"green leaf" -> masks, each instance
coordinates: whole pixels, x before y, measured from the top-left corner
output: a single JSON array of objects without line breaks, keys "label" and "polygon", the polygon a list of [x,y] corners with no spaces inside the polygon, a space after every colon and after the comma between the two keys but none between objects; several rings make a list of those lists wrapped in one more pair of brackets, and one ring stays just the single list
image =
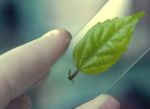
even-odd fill
[{"label": "green leaf", "polygon": [[79,42],[75,47],[74,51],[73,52],[73,59],[77,69],[83,73],[88,74],[98,74],[106,71],[119,60],[122,55],[126,50],[128,46],[132,35],[136,25],[139,20],[144,16],[144,12],[140,12],[135,14],[134,15],[121,18],[115,18],[111,20],[107,20],[102,23],[99,22],[88,31],[85,35]]}]

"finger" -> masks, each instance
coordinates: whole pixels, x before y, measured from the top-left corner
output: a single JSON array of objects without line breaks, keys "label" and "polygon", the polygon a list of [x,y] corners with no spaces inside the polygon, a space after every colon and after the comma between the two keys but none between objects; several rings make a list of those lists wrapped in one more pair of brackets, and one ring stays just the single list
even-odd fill
[{"label": "finger", "polygon": [[120,109],[120,105],[118,101],[113,98],[113,97],[109,95],[104,94],[102,95],[101,95],[94,99],[84,104],[83,104],[80,106],[74,109]]},{"label": "finger", "polygon": [[[3,100],[4,105],[8,98],[9,99],[14,98],[20,95],[27,90],[37,81],[47,73],[49,69],[59,57],[66,49],[69,43],[71,38],[69,33],[62,29],[58,29],[60,30],[54,30],[47,33],[42,37],[26,44],[16,48],[0,56],[0,85],[1,89],[0,94],[0,100]],[[2,106],[1,104],[0,102],[0,106]]]},{"label": "finger", "polygon": [[25,94],[23,94],[23,95],[13,100],[11,100],[11,101],[5,109],[31,109],[31,101],[29,96]]}]

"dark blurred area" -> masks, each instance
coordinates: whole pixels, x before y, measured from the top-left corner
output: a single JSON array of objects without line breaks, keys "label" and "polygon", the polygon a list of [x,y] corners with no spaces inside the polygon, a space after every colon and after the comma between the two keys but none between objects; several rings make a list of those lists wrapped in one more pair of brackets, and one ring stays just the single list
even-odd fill
[{"label": "dark blurred area", "polygon": [[[46,18],[40,16],[43,11],[34,11],[37,10],[42,10],[39,5],[42,3],[42,0],[33,1],[29,0],[24,1],[14,0],[0,0],[0,54],[13,48],[24,43],[36,38],[41,35],[48,30],[53,28],[55,22],[55,17],[54,18],[50,15],[51,22],[47,21],[44,27],[40,21],[38,15],[40,18],[44,22]],[[33,103],[33,108],[40,109],[60,109],[60,108],[48,107],[52,104],[57,105],[57,101],[61,101],[61,105],[66,105],[64,106],[57,106],[65,109],[74,105],[74,106],[93,97],[102,92],[102,88],[96,88],[96,85],[99,83],[103,84],[104,87],[108,85],[106,81],[101,78],[95,77],[88,77],[84,80],[85,76],[81,76],[82,80],[79,79],[81,85],[76,89],[69,86],[71,85],[62,86],[64,79],[61,82],[61,79],[58,80],[59,88],[61,89],[55,89],[56,87],[52,85],[56,80],[51,79],[50,83],[48,85],[53,92],[49,92],[49,88],[46,87],[42,90],[36,92],[36,94],[33,92],[32,94],[35,105],[35,107]],[[118,98],[122,105],[121,109],[150,109],[150,52],[121,80],[115,87],[114,87],[108,92]],[[141,48],[139,41],[143,41],[145,44],[145,48],[149,48],[150,46],[150,0],[130,0],[130,5],[128,13],[133,13],[141,10],[145,11],[146,15],[139,25],[138,31],[134,34],[139,35],[139,39],[136,44],[137,50],[140,50]],[[43,93],[47,96],[46,94],[50,95],[55,100],[50,104],[49,100],[51,97],[47,98],[45,103],[44,96],[42,101],[42,94],[40,96],[36,97],[39,93]],[[62,95],[67,93],[69,95],[65,98],[61,97],[54,93],[61,90]],[[55,15],[54,10],[49,10],[49,14],[50,14]],[[40,103],[47,106],[36,107],[36,105],[40,106]],[[54,6],[52,0],[48,1],[52,1],[49,7]],[[88,86],[91,86],[91,91],[85,90],[89,88]],[[135,53],[128,58],[134,58]],[[108,74],[110,78],[113,78],[112,74]],[[70,63],[67,59],[65,63]],[[67,102],[72,99],[71,103]],[[113,74],[116,73],[114,70]],[[91,2],[95,2],[90,0],[89,0]],[[44,90],[45,88],[47,92]],[[91,84],[94,83],[95,85]],[[89,82],[92,81],[92,83]],[[52,96],[55,95],[55,97]],[[40,99],[37,98],[40,97]],[[147,49],[143,50],[144,51]]]},{"label": "dark blurred area", "polygon": [[4,50],[5,51],[14,47],[19,44],[19,43],[21,39],[22,38],[17,36],[19,36],[19,32],[21,25],[22,20],[21,18],[21,14],[20,7],[12,0],[6,0],[5,3],[2,4],[1,2],[0,7],[0,48],[1,54]]},{"label": "dark blurred area", "polygon": [[[147,54],[147,55],[143,57],[143,59],[139,62],[137,64],[129,73],[131,73],[132,74],[128,74],[126,78],[129,83],[128,82],[129,89],[122,93],[121,101],[120,99],[122,105],[121,109],[150,109],[150,53]],[[142,21],[140,26],[142,26],[145,31],[146,32],[147,32],[146,38],[147,37],[149,43],[147,48],[149,48],[150,46],[150,11],[150,1],[148,0],[132,0],[131,9],[131,13],[143,10],[146,14],[143,20]]]},{"label": "dark blurred area", "polygon": [[[121,79],[121,81],[120,81],[110,90],[109,94],[110,93],[114,96],[120,101],[121,105],[121,109],[150,109],[150,84],[149,75],[150,68],[149,70],[150,65],[149,56],[150,58],[150,53],[148,53],[148,54],[144,56],[142,60],[140,60],[126,76]],[[117,91],[120,90],[119,92]]]},{"label": "dark blurred area", "polygon": [[10,1],[6,3],[5,2],[5,6],[4,4],[1,10],[2,21],[4,26],[7,26],[5,27],[11,31],[15,31],[14,32],[18,29],[19,29],[19,27],[21,20],[20,22],[21,18],[20,17],[22,16],[19,15],[20,11],[19,13],[20,10],[16,4],[14,2]]},{"label": "dark blurred area", "polygon": [[150,97],[144,94],[142,90],[138,87],[132,87],[132,89],[128,92],[126,92],[124,97],[121,99],[123,99],[121,105],[121,109],[150,109],[150,105],[149,100],[150,102]]},{"label": "dark blurred area", "polygon": [[[16,0],[0,0],[0,54],[1,54],[9,50],[27,42],[34,39],[42,34],[43,32],[39,31],[40,26],[38,25],[37,20],[37,16],[36,9],[33,7],[37,6],[38,1],[32,1],[28,0],[24,1]],[[45,32],[47,31],[43,31]]]}]

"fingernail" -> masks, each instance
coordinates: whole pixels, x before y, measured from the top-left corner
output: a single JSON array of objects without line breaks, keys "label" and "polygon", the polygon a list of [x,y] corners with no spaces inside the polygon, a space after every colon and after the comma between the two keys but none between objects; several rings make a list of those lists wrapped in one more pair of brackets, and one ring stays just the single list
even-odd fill
[{"label": "fingernail", "polygon": [[48,32],[41,37],[42,38],[48,37],[49,36],[54,37],[58,37],[56,36],[60,37],[63,36],[61,37],[65,37],[66,41],[69,42],[71,42],[69,41],[73,38],[72,37],[71,33],[66,30],[62,28],[58,29],[55,29]]},{"label": "fingernail", "polygon": [[61,28],[56,30],[60,31],[58,32],[61,34],[68,37],[70,41],[72,38],[72,37],[71,33],[63,28]]},{"label": "fingernail", "polygon": [[120,103],[113,97],[109,95],[105,94],[101,95],[95,99],[97,99],[98,100],[102,102],[100,103],[101,105],[100,104],[99,109],[120,109]]}]

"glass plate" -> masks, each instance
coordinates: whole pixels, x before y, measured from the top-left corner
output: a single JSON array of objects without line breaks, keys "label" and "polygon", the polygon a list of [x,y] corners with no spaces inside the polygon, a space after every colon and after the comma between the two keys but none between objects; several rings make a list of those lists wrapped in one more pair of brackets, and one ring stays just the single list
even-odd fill
[{"label": "glass plate", "polygon": [[[44,84],[35,90],[34,91],[34,97],[33,95],[34,102],[33,106],[37,109],[71,109],[78,105],[91,99],[103,93],[108,93],[118,98],[120,97],[122,90],[125,90],[125,86],[128,86],[129,83],[118,85],[124,78],[128,79],[127,75],[132,74],[127,71],[134,66],[148,51],[149,46],[148,41],[147,35],[148,31],[143,24],[143,20],[137,25],[136,30],[133,37],[128,50],[122,57],[120,61],[116,64],[108,71],[98,76],[91,76],[80,73],[74,80],[75,84],[74,86],[67,78],[69,69],[76,70],[72,59],[72,55],[73,49],[76,44],[84,35],[89,28],[99,21],[103,21],[109,18],[110,19],[117,16],[121,16],[128,15],[127,12],[130,11],[126,8],[131,3],[130,0],[121,0],[116,2],[116,0],[105,1],[101,0],[92,0],[87,3],[87,1],[82,1],[83,5],[80,3],[81,1],[62,0],[61,2],[57,0],[51,0],[49,4],[53,4],[52,6],[47,4],[48,0],[45,0],[42,4],[45,13],[50,12],[44,8],[48,5],[50,9],[48,10],[54,10],[52,16],[54,22],[51,25],[56,28],[59,27],[64,27],[68,29],[72,34],[73,38],[69,47],[67,51],[54,66],[50,71],[50,75],[47,79]],[[124,5],[125,2],[128,5]],[[63,17],[57,17],[61,15]],[[43,16],[47,17],[44,14]],[[47,24],[46,22],[47,26],[50,26]]]}]

